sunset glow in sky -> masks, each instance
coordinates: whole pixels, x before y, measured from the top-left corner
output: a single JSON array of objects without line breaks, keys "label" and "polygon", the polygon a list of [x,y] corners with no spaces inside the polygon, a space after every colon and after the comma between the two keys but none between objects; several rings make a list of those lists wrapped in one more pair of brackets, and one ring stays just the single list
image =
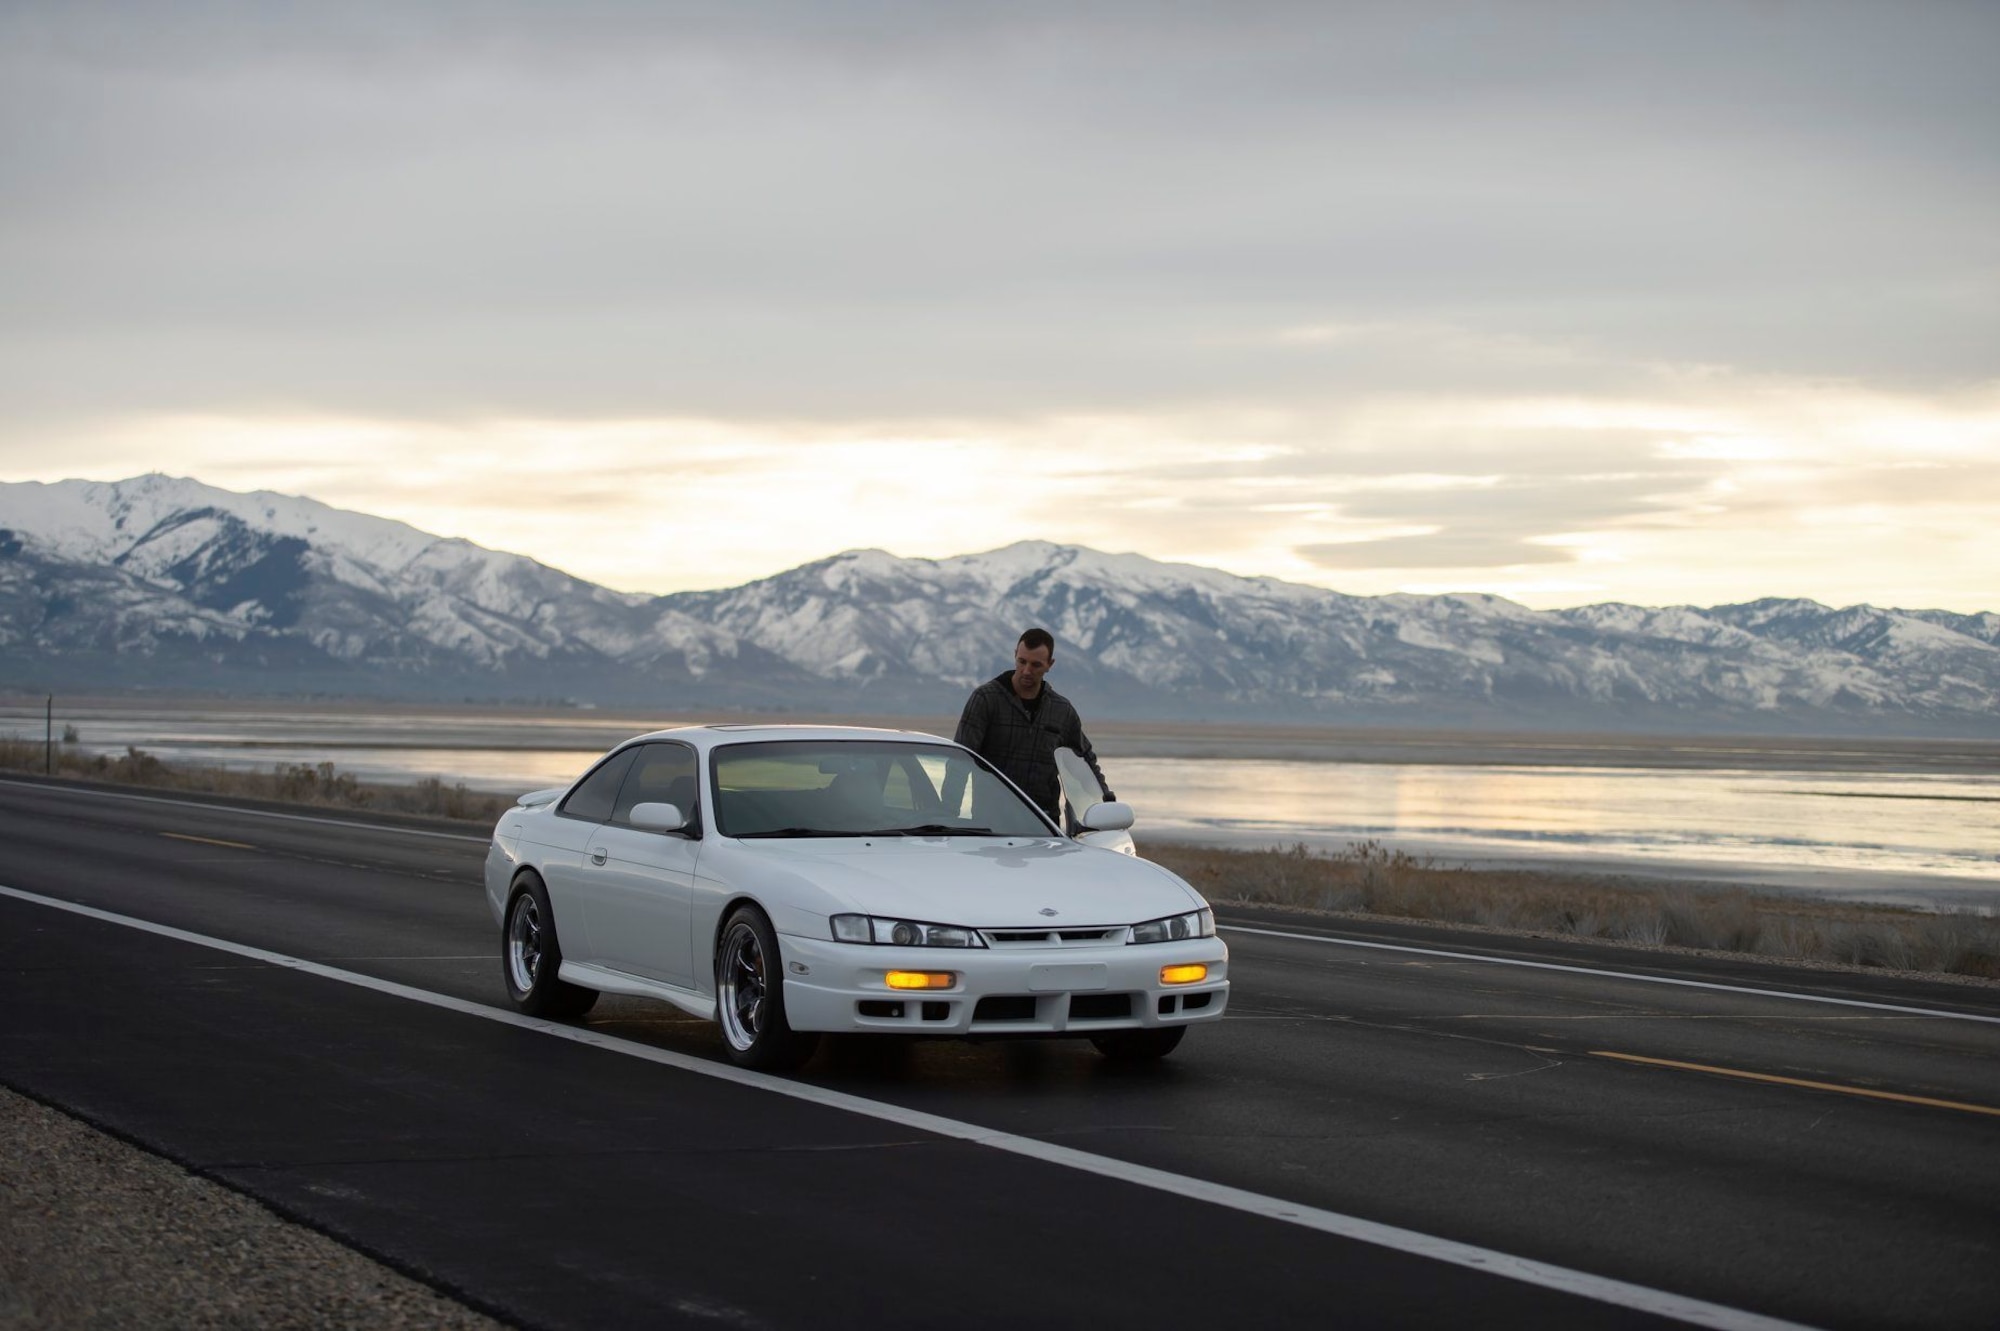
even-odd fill
[{"label": "sunset glow in sky", "polygon": [[0,11],[0,480],[115,479],[151,471],[312,497],[521,553],[623,590],[724,587],[855,546],[935,558],[1039,537],[1354,591],[1486,590],[1542,607],[1608,600],[1709,604],[1765,596],[2000,611],[2000,8],[1989,4],[1519,4],[1090,6],[529,4],[278,6],[13,3]]}]

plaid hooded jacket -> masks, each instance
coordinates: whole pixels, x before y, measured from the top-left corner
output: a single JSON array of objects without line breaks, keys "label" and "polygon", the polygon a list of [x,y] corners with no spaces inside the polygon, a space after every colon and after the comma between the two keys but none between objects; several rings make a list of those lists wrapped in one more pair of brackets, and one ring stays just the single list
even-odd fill
[{"label": "plaid hooded jacket", "polygon": [[1059,818],[1061,793],[1053,751],[1066,745],[1084,758],[1102,786],[1107,800],[1114,798],[1073,705],[1044,681],[1038,713],[1031,717],[1025,704],[1013,693],[1010,672],[1004,672],[977,687],[967,700],[955,734],[956,741],[987,759],[1053,817]]}]

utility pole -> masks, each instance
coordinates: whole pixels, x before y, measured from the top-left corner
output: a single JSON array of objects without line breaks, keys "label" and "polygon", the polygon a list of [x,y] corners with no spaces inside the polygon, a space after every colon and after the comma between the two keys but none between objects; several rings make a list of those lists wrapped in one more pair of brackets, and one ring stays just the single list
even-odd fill
[{"label": "utility pole", "polygon": [[45,707],[45,774],[53,775],[53,738],[52,715],[53,697],[52,693],[47,696]]}]

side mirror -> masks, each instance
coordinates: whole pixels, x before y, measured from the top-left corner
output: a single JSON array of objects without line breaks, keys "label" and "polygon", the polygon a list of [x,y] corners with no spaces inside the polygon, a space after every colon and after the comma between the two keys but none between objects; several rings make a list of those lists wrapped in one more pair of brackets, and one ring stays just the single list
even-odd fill
[{"label": "side mirror", "polygon": [[1080,819],[1081,825],[1088,831],[1121,831],[1131,828],[1134,822],[1134,812],[1130,805],[1117,801],[1096,803],[1084,811]]},{"label": "side mirror", "polygon": [[673,804],[650,802],[633,805],[627,818],[634,828],[667,832],[684,830],[688,823],[688,816]]}]

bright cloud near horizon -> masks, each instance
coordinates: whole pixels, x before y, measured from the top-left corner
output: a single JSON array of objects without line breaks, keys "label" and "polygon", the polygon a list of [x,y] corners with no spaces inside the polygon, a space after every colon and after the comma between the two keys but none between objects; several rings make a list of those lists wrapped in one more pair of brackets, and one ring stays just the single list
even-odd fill
[{"label": "bright cloud near horizon", "polygon": [[1492,591],[1533,605],[1715,603],[1772,595],[1974,611],[2000,600],[2000,7],[1984,4],[1559,3],[1098,5],[90,4],[18,2],[0,12],[0,480],[116,479],[149,471],[303,495],[524,554],[625,591],[729,586],[852,547],[934,558],[1043,538],[1353,591]]}]

